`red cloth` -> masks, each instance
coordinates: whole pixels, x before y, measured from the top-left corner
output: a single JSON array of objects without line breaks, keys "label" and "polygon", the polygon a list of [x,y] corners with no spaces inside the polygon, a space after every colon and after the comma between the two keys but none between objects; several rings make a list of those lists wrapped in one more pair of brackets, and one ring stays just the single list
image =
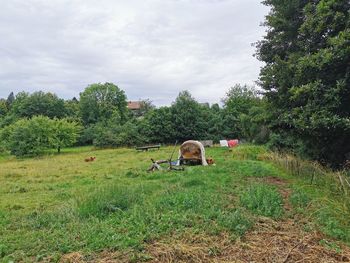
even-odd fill
[{"label": "red cloth", "polygon": [[238,145],[239,141],[236,139],[234,140],[228,140],[228,147],[231,148],[232,148]]}]

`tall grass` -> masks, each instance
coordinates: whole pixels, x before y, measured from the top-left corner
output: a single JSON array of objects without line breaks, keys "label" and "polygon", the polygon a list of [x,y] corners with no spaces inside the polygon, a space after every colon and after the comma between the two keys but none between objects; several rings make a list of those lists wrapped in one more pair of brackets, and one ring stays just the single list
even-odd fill
[{"label": "tall grass", "polygon": [[261,184],[257,184],[251,186],[245,191],[240,195],[240,201],[242,205],[256,214],[265,216],[277,219],[281,217],[283,213],[283,200],[280,194],[274,186]]},{"label": "tall grass", "polygon": [[259,158],[261,160],[269,161],[273,163],[286,171],[293,176],[302,177],[309,180],[310,184],[322,185],[323,187],[327,187],[330,191],[335,193],[342,194],[345,198],[349,198],[350,190],[350,179],[347,175],[346,171],[332,171],[323,166],[317,162],[307,160],[303,160],[293,155],[282,153],[271,152],[267,152],[260,155]]},{"label": "tall grass", "polygon": [[[292,195],[290,200],[295,209],[300,212],[309,214],[308,216],[314,218],[322,232],[334,238],[340,239],[346,242],[350,243],[350,179],[346,171],[333,171],[316,162],[307,160],[303,160],[293,155],[273,152],[267,152],[259,156],[260,160],[271,162],[299,180],[303,185],[302,189],[296,190]],[[309,195],[314,196],[311,199]]]},{"label": "tall grass", "polygon": [[133,187],[124,186],[116,184],[112,184],[98,187],[97,189],[93,190],[89,193],[80,193],[76,198],[77,213],[82,217],[88,217],[93,216],[101,218],[111,213],[118,212],[122,212],[130,209],[133,205],[138,204],[142,202],[145,191],[143,187],[139,186]]}]

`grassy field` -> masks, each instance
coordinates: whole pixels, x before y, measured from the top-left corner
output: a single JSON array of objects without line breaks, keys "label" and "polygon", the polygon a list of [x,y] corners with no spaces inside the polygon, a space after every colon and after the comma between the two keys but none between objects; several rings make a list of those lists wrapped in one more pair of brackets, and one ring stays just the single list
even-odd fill
[{"label": "grassy field", "polygon": [[[146,173],[151,158],[164,159],[170,155],[172,148],[166,147],[151,152],[137,152],[133,149],[118,149],[96,150],[90,147],[67,149],[62,154],[20,160],[7,156],[0,156],[0,261],[45,262],[87,262],[91,261],[128,262],[152,261],[157,262],[222,261],[234,259],[238,262],[267,262],[271,259],[281,258],[281,262],[296,261],[299,254],[319,257],[326,262],[334,262],[349,259],[350,227],[349,203],[342,193],[321,180],[315,180],[311,186],[309,176],[296,176],[263,157],[269,154],[263,146],[238,146],[233,151],[223,148],[209,148],[206,156],[214,158],[216,165],[207,167],[191,166],[181,171]],[[84,158],[96,155],[96,161],[86,163]]]}]

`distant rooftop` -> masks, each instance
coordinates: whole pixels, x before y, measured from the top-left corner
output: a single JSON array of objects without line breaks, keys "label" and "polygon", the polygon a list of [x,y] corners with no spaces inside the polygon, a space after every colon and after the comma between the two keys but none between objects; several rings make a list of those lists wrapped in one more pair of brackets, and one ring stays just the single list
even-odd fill
[{"label": "distant rooftop", "polygon": [[129,108],[127,109],[133,110],[137,110],[141,108],[141,102],[139,101],[128,101],[127,107]]}]

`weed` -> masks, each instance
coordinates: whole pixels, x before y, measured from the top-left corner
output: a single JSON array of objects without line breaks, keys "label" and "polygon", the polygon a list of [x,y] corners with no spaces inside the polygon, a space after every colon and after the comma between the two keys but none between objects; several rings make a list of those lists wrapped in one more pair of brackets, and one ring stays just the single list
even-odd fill
[{"label": "weed", "polygon": [[259,215],[270,217],[276,219],[280,218],[283,213],[283,202],[282,198],[280,194],[275,187],[268,185],[257,184],[251,186],[245,191],[240,195],[240,201],[243,206],[255,213]]},{"label": "weed", "polygon": [[319,241],[319,244],[322,245],[327,248],[336,252],[337,253],[341,253],[341,249],[336,243],[323,239]]},{"label": "weed", "polygon": [[334,238],[342,240],[348,242],[350,242],[350,232],[349,227],[347,224],[350,222],[342,222],[339,218],[339,213],[338,215],[333,212],[334,207],[332,208],[328,207],[324,207],[324,208],[319,210],[316,215],[319,226],[320,225],[321,229],[325,234]]},{"label": "weed", "polygon": [[242,209],[235,209],[235,210],[227,212],[222,213],[218,218],[218,224],[224,227],[230,231],[232,233],[238,236],[240,236],[244,235],[246,231],[247,231],[251,228],[253,224],[251,219],[249,219],[247,215],[244,213]]},{"label": "weed", "polygon": [[290,196],[290,202],[294,208],[296,208],[300,210],[306,207],[310,203],[310,199],[306,193],[300,189],[295,189]]}]

